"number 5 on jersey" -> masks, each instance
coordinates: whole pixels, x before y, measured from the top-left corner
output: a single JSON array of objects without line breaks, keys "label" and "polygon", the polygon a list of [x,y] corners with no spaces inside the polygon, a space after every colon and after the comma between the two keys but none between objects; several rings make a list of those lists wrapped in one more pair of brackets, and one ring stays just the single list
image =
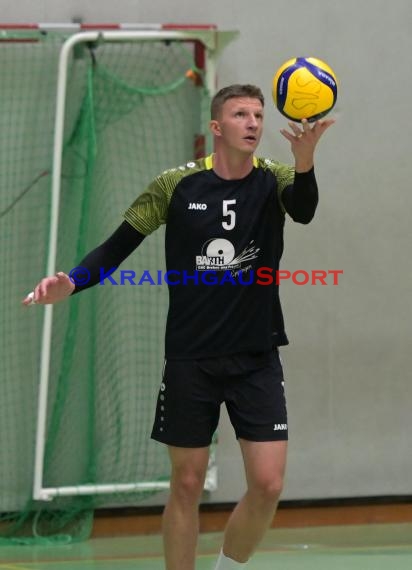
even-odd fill
[{"label": "number 5 on jersey", "polygon": [[228,221],[222,221],[222,227],[226,230],[231,230],[235,227],[236,219],[236,212],[229,206],[236,204],[236,200],[234,199],[232,200],[223,200],[222,206],[223,208],[223,217],[228,219]]}]

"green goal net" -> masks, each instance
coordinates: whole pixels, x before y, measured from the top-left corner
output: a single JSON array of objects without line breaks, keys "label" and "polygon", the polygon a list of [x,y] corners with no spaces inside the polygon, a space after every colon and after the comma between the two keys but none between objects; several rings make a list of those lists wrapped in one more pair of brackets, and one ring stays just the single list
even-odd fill
[{"label": "green goal net", "polygon": [[[60,33],[6,32],[0,43],[0,243],[2,264],[0,286],[3,296],[0,312],[0,385],[0,541],[72,540],[88,536],[95,507],[137,503],[149,493],[116,493],[58,496],[49,502],[32,500],[38,396],[44,308],[23,309],[19,301],[46,273],[48,253],[56,89],[60,49],[65,38]],[[201,152],[208,118],[209,93],[194,60],[194,42],[167,40],[107,42],[99,40],[76,45],[69,59],[64,126],[56,268],[67,272],[78,264],[83,255],[107,238],[122,221],[122,213],[157,173],[186,162]],[[167,480],[169,473],[168,458],[163,447],[149,438],[163,362],[163,334],[168,301],[167,287],[148,284],[117,286],[106,281],[54,307],[44,457],[43,483],[47,488]],[[143,243],[121,267],[136,272],[137,280],[144,270],[155,276],[164,266],[164,236],[161,229]]]}]

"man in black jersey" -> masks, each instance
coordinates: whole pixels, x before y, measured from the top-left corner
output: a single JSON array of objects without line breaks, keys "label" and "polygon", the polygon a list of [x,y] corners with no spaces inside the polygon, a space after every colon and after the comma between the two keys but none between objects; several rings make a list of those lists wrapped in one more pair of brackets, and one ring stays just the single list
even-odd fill
[{"label": "man in black jersey", "polygon": [[22,303],[55,303],[99,282],[101,269],[117,268],[147,236],[162,224],[166,224],[166,259],[170,282],[170,303],[166,329],[164,374],[160,388],[152,437],[167,445],[171,463],[171,487],[163,518],[163,527],[166,570],[194,570],[198,527],[198,507],[204,483],[211,440],[218,423],[220,406],[225,403],[241,449],[248,488],[228,520],[222,550],[214,570],[240,570],[253,554],[274,516],[282,487],[286,460],[288,431],[282,369],[277,347],[288,344],[275,277],[283,250],[283,230],[286,213],[296,222],[307,224],[313,217],[318,201],[318,191],[314,171],[314,152],[320,136],[335,121],[327,119],[315,122],[289,123],[290,130],[280,131],[290,143],[294,161],[294,168],[269,159],[256,158],[254,154],[262,135],[264,99],[260,89],[251,85],[233,85],[218,91],[212,102],[210,128],[214,138],[215,152],[210,156],[167,171],[158,176],[125,212],[125,220],[110,238],[86,256],[79,265],[89,270],[91,278],[86,286],[75,285],[64,272],[43,279]]}]

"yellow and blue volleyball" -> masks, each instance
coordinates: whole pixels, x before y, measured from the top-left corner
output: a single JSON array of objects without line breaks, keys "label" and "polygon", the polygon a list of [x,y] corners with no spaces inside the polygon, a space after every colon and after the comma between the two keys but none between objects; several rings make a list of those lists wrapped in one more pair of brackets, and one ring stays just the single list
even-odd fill
[{"label": "yellow and blue volleyball", "polygon": [[313,122],[323,117],[332,110],[336,103],[337,97],[337,78],[331,67],[318,58],[310,57],[297,57],[287,61],[281,66],[273,77],[272,92],[274,102],[279,112],[292,121],[299,122],[303,119]]}]

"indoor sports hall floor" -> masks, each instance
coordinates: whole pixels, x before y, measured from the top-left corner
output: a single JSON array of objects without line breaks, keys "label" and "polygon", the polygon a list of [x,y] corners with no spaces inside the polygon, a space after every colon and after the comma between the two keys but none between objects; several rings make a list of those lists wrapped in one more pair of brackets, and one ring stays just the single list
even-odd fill
[{"label": "indoor sports hall floor", "polygon": [[[253,560],[248,566],[249,570],[412,570],[412,523],[390,524],[354,525],[284,529],[271,529]],[[81,543],[59,546],[0,546],[0,570],[164,570],[161,554],[161,540],[158,535],[150,536],[139,536],[130,537],[97,538]],[[211,570],[221,543],[221,533],[201,534],[196,570]]]}]

